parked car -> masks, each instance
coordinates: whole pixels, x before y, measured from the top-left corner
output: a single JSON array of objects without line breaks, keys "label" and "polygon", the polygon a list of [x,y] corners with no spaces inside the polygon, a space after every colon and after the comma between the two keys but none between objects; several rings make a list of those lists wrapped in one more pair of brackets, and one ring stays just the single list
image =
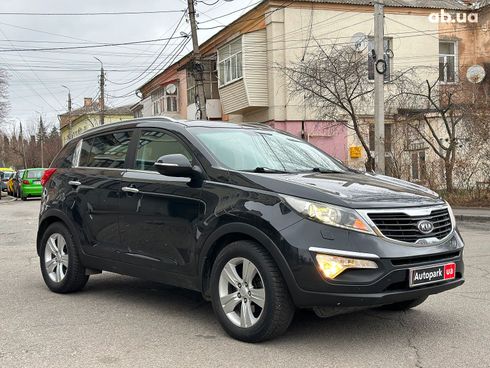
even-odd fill
[{"label": "parked car", "polygon": [[29,168],[24,170],[21,178],[20,185],[20,197],[24,202],[29,197],[40,197],[42,193],[42,189],[41,180],[44,172],[44,168]]},{"label": "parked car", "polygon": [[13,180],[13,196],[16,198],[20,198],[21,186],[22,178],[24,171],[25,170],[18,170],[15,174]]},{"label": "parked car", "polygon": [[[8,184],[7,184],[9,180],[14,173],[13,171],[9,170],[0,170],[0,188],[2,192],[8,192]],[[1,195],[0,198],[1,200]]]},{"label": "parked car", "polygon": [[423,187],[384,176],[354,171],[303,140],[258,124],[237,124],[217,122],[177,122],[157,117],[107,125],[91,130],[69,142],[58,155],[41,180],[44,186],[37,238],[37,247],[42,275],[48,288],[57,293],[75,292],[83,288],[91,274],[107,271],[133,276],[199,291],[211,302],[217,319],[229,335],[242,341],[257,342],[275,337],[286,331],[297,307],[313,309],[321,318],[348,311],[381,306],[396,310],[405,310],[421,304],[431,295],[455,288],[464,282],[463,243],[450,206],[435,193]]},{"label": "parked car", "polygon": [[16,172],[13,172],[13,173],[10,178],[7,182],[7,191],[9,196],[13,196],[14,194],[14,183]]}]

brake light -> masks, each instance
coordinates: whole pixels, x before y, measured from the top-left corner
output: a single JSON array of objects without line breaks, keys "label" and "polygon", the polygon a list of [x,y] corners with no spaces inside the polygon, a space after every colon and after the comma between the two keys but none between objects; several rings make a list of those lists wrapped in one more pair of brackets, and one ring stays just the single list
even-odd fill
[{"label": "brake light", "polygon": [[53,174],[55,173],[57,169],[55,168],[50,168],[45,170],[41,179],[41,185],[44,186],[46,186],[45,185]]},{"label": "brake light", "polygon": [[31,183],[27,180],[23,180],[23,184],[29,185]]}]

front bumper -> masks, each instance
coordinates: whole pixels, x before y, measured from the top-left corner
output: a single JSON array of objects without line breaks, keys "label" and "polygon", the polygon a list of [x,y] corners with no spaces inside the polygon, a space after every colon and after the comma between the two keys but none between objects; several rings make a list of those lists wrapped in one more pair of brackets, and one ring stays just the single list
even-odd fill
[{"label": "front bumper", "polygon": [[[290,267],[295,282],[288,284],[292,298],[298,307],[332,306],[339,307],[362,307],[377,306],[415,299],[452,289],[464,283],[463,241],[457,231],[443,244],[425,247],[396,244],[379,237],[329,227],[304,220],[286,229],[281,234],[288,245],[284,249],[290,248],[285,257]],[[315,258],[316,253],[310,250],[312,245],[316,248],[325,249],[325,253],[332,249],[344,252],[354,252],[375,255],[379,257],[376,261],[379,269],[355,269],[346,271],[333,280],[324,279],[318,270]],[[445,263],[456,263],[456,279],[409,288],[409,269]]]}]

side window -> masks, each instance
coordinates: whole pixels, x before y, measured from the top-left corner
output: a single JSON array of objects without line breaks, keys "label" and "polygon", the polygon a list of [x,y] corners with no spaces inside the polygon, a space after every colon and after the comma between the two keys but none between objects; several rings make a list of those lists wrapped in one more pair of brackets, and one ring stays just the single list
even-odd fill
[{"label": "side window", "polygon": [[153,165],[161,156],[172,154],[182,154],[192,161],[192,156],[190,153],[182,143],[171,135],[160,131],[142,131],[137,149],[136,160],[136,169],[141,170],[147,170],[156,171]]},{"label": "side window", "polygon": [[76,146],[75,144],[69,144],[64,147],[60,152],[55,159],[52,164],[52,167],[59,168],[70,168],[73,166],[75,150]]},{"label": "side window", "polygon": [[84,167],[88,166],[88,162],[92,145],[94,139],[92,138],[88,138],[90,139],[83,139],[81,145],[79,156],[78,165]]},{"label": "side window", "polygon": [[87,141],[87,145],[91,143],[90,153],[84,165],[83,153],[84,148],[82,143],[82,150],[80,160],[80,166],[94,167],[123,168],[125,163],[126,156],[131,138],[131,132],[116,132],[114,133],[108,134],[95,137],[91,142]]}]

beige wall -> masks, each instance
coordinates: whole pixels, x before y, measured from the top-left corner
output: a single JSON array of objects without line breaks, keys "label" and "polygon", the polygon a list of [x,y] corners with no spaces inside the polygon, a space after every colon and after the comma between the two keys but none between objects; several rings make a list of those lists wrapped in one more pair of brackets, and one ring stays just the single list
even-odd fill
[{"label": "beige wall", "polygon": [[[99,126],[99,115],[85,115],[72,122],[72,136],[75,137],[92,128]],[[134,117],[129,114],[127,115],[105,115],[105,124],[108,124],[131,119]],[[66,144],[69,140],[69,125],[65,125],[61,130],[61,134],[62,144]]]}]

